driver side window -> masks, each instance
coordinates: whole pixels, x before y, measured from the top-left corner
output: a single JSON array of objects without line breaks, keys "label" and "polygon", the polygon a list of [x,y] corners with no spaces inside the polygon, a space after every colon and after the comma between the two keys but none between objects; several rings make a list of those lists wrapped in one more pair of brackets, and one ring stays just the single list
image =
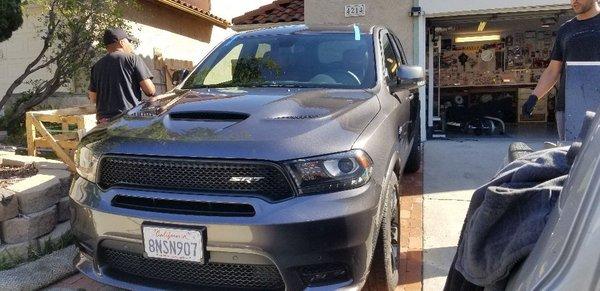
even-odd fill
[{"label": "driver side window", "polygon": [[383,53],[384,60],[384,64],[386,71],[388,77],[392,77],[395,75],[399,65],[398,59],[395,53],[394,48],[389,38],[389,36],[387,33],[382,35],[381,40],[382,49]]}]

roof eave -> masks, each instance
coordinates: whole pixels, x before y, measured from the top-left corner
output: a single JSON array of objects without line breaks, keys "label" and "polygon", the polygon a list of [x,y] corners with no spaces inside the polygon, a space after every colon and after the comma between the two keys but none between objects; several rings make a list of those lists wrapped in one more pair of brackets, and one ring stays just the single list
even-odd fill
[{"label": "roof eave", "polygon": [[225,29],[229,28],[231,24],[227,20],[212,16],[208,14],[191,8],[187,6],[180,3],[169,0],[155,0],[164,4],[174,8],[193,15],[203,19],[221,28]]}]

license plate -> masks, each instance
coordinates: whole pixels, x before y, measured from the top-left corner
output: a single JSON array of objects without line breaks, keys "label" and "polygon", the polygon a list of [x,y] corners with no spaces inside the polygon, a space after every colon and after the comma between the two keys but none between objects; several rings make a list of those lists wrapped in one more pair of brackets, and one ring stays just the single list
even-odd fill
[{"label": "license plate", "polygon": [[145,255],[150,258],[154,258],[204,263],[204,258],[203,231],[200,229],[191,229],[163,226],[143,226],[142,229]]}]

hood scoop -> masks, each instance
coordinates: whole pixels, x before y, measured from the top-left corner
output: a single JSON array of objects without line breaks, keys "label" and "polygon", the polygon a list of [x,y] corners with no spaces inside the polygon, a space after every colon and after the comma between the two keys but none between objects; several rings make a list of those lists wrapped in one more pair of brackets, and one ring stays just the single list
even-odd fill
[{"label": "hood scoop", "polygon": [[249,118],[250,115],[244,113],[234,112],[212,111],[184,111],[180,112],[173,112],[169,114],[169,117],[174,120],[195,121],[214,121],[235,122],[239,122]]}]

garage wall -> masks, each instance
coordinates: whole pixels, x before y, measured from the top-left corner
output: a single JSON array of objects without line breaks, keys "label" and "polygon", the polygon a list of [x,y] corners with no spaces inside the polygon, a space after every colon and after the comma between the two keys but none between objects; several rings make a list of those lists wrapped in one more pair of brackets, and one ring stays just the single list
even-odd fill
[{"label": "garage wall", "polygon": [[428,17],[435,17],[461,15],[477,14],[481,14],[494,12],[498,13],[503,12],[523,12],[529,10],[533,10],[537,11],[544,10],[550,10],[569,7],[569,0],[529,0],[525,1],[521,0],[480,0],[476,1],[470,0],[420,0],[420,5]]},{"label": "garage wall", "polygon": [[[403,44],[407,56],[411,61],[413,57],[413,21],[409,14],[410,10],[413,5],[413,0],[364,0],[360,1],[354,0],[329,0],[325,1],[319,0],[305,0],[305,23],[308,25],[348,25],[358,23],[368,25],[382,25],[388,27],[399,37]],[[350,4],[366,4],[366,16],[345,18],[344,7]]]}]

